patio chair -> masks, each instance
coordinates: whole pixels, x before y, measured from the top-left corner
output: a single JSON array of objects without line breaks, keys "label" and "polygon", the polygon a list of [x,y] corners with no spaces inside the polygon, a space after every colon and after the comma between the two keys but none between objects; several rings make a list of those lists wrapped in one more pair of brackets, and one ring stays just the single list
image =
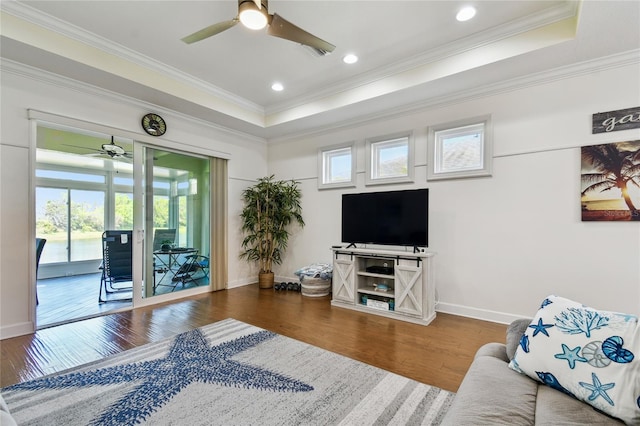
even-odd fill
[{"label": "patio chair", "polygon": [[40,260],[43,250],[47,240],[43,238],[36,238],[36,304],[40,304],[39,303],[37,292],[37,280]]},{"label": "patio chair", "polygon": [[107,298],[107,294],[132,291],[132,231],[117,230],[106,230],[102,236],[103,258],[101,267],[102,273],[100,284],[99,299],[99,303],[103,303],[113,301],[131,301],[132,297],[120,298]]},{"label": "patio chair", "polygon": [[[192,282],[203,279],[208,277],[209,273],[210,266],[210,262],[209,257],[202,255],[191,255],[186,257],[190,260],[186,263],[189,265],[189,270],[185,272],[187,272],[190,276]],[[197,275],[200,271],[203,275]]]}]

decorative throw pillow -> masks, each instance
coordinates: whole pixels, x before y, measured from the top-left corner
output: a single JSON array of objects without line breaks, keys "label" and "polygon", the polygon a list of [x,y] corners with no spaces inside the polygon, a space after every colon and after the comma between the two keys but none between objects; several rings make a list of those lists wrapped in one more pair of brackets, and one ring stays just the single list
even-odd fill
[{"label": "decorative throw pillow", "polygon": [[512,369],[525,374],[553,388],[585,402],[599,410],[630,424],[640,424],[640,331],[638,317],[619,313],[596,310],[573,301],[552,295],[543,301],[541,307],[521,338],[515,355],[509,365]]}]

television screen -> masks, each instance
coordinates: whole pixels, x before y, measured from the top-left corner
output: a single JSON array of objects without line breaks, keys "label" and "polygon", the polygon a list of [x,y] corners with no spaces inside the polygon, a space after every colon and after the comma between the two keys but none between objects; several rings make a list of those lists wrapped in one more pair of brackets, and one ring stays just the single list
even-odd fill
[{"label": "television screen", "polygon": [[342,194],[342,242],[353,244],[358,243],[427,247],[428,243],[428,189],[380,192],[352,194]]}]

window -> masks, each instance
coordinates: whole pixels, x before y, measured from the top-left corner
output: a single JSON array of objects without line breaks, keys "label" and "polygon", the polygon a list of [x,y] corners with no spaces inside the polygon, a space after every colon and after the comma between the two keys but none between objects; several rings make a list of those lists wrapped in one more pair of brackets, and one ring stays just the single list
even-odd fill
[{"label": "window", "polygon": [[36,178],[60,179],[65,180],[82,182],[99,183],[105,183],[105,178],[103,175],[99,175],[86,173],[81,173],[67,172],[60,170],[36,169]]},{"label": "window", "polygon": [[321,189],[351,187],[355,186],[355,176],[356,160],[353,143],[323,148],[318,151],[318,167],[319,171],[318,188]]},{"label": "window", "polygon": [[411,133],[367,140],[366,145],[367,152],[366,177],[366,185],[377,184],[408,182],[413,182],[414,161],[413,148],[413,141]]},{"label": "window", "polygon": [[70,234],[69,238],[70,246],[70,262],[78,261],[100,259],[102,256],[102,233],[105,228],[105,191],[96,191],[78,190],[70,189],[70,209],[69,224]]},{"label": "window", "polygon": [[131,192],[123,193],[125,192],[115,192],[115,213],[114,230],[129,230],[133,229],[133,193]]},{"label": "window", "polygon": [[105,211],[105,191],[80,190],[67,187],[62,188],[36,186],[36,234],[47,238],[47,249],[42,255],[41,264],[81,261],[98,259],[102,257],[101,234],[104,229]]},{"label": "window", "polygon": [[428,164],[427,179],[432,180],[484,176],[490,176],[492,168],[492,142],[490,128],[490,117],[483,117],[431,127],[429,131],[428,146]]},{"label": "window", "polygon": [[69,230],[69,190],[66,188],[58,188],[36,187],[36,195],[35,199],[36,203],[36,236],[47,238],[47,250],[43,251],[40,264],[64,262],[68,262]]},{"label": "window", "polygon": [[[47,150],[38,148],[36,152],[37,161],[35,173],[36,179],[36,236],[47,239],[47,246],[40,261],[41,265],[72,263],[98,260],[102,258],[102,232],[107,229],[133,229],[132,175],[130,163],[118,168],[111,160],[101,160],[55,150]],[[40,134],[47,134],[47,129],[39,127]],[[74,273],[86,273],[85,269],[76,269]],[[67,133],[66,138],[70,138],[73,133]]]}]

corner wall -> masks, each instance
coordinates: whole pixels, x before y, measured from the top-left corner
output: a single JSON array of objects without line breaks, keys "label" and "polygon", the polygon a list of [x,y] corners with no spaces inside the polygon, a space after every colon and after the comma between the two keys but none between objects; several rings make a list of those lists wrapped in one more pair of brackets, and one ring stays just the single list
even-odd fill
[{"label": "corner wall", "polygon": [[[430,188],[429,250],[435,252],[437,310],[499,322],[508,322],[518,317],[532,316],[545,296],[554,293],[598,308],[640,314],[640,222],[581,222],[580,201],[580,146],[640,139],[640,131],[636,129],[597,135],[591,135],[591,117],[593,113],[640,106],[640,67],[636,61],[611,68],[553,78],[540,82],[438,107],[425,107],[421,110],[309,136],[271,142],[269,149],[269,172],[279,178],[300,180],[303,193],[303,213],[307,226],[292,239],[283,264],[275,273],[290,278],[298,267],[315,262],[331,262],[330,246],[340,242],[341,213],[340,202],[342,193]],[[426,182],[426,146],[428,126],[485,114],[492,114],[494,141],[493,177]],[[364,140],[368,138],[407,130],[414,131],[416,159],[414,184],[364,186]],[[357,187],[346,190],[317,190],[317,148],[355,140],[357,147]]]}]

